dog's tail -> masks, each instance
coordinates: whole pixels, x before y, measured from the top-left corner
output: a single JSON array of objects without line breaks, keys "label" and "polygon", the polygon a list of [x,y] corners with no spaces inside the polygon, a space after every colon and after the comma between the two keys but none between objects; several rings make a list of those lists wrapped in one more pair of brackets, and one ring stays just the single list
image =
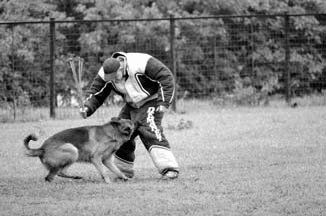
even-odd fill
[{"label": "dog's tail", "polygon": [[38,139],[36,135],[35,134],[31,134],[27,136],[24,140],[24,146],[25,146],[27,151],[26,154],[28,156],[33,157],[37,157],[42,155],[44,151],[42,150],[44,149],[31,149],[29,146],[29,142],[30,140],[37,141]]}]

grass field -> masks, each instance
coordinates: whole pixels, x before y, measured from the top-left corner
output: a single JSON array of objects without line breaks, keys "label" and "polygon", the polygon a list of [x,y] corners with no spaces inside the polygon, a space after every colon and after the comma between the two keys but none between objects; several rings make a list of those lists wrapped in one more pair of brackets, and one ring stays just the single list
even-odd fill
[{"label": "grass field", "polygon": [[[172,181],[162,181],[143,146],[138,140],[135,169],[137,174],[131,181],[108,184],[103,183],[94,167],[88,164],[75,164],[70,169],[71,173],[84,176],[83,180],[68,180],[57,177],[52,184],[44,182],[46,171],[37,158],[29,158],[24,156],[22,141],[25,135],[41,128],[43,132],[42,141],[48,136],[60,130],[70,127],[104,122],[103,119],[92,118],[88,120],[48,120],[40,122],[0,124],[1,141],[0,146],[0,215],[140,215],[219,215],[223,216],[244,215],[255,215],[259,216],[272,215],[293,215],[297,216],[316,215],[326,215],[326,107],[320,106],[291,108],[283,107],[248,108],[235,108],[223,109],[205,104],[198,104],[191,109],[187,108],[185,114],[167,114],[164,123],[165,133],[171,143],[173,151],[181,167],[181,174],[179,179]],[[181,121],[192,121],[192,127],[177,127]],[[32,143],[34,147],[41,143]]]}]

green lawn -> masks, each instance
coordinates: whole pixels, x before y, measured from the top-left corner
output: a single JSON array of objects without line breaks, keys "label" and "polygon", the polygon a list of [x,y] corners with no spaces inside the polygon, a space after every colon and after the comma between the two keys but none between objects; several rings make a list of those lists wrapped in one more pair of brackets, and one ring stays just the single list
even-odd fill
[{"label": "green lawn", "polygon": [[[320,106],[291,108],[283,107],[248,108],[235,108],[223,109],[205,104],[200,103],[184,108],[188,111],[184,114],[167,114],[164,122],[165,132],[181,167],[180,179],[168,182],[159,180],[159,176],[143,146],[139,141],[136,153],[135,177],[132,181],[107,184],[103,183],[93,165],[85,164],[76,164],[71,167],[70,172],[84,176],[84,180],[69,180],[58,177],[51,183],[44,182],[46,171],[37,158],[24,157],[22,139],[29,133],[41,129],[42,140],[60,130],[71,127],[90,124],[103,123],[106,119],[94,117],[88,120],[48,120],[40,122],[0,124],[0,195],[0,215],[131,215],[135,216],[154,215],[253,215],[261,216],[270,215],[286,215],[301,216],[326,214],[326,107]],[[180,126],[182,122],[192,121],[192,127]],[[108,119],[119,111],[108,112]],[[33,143],[32,146],[39,146],[41,143]]]}]

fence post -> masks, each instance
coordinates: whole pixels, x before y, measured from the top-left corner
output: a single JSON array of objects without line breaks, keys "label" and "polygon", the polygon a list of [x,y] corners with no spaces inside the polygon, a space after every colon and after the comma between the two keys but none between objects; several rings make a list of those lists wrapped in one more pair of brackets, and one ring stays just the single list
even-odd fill
[{"label": "fence post", "polygon": [[290,18],[289,14],[286,13],[284,16],[285,22],[284,26],[285,34],[285,62],[284,66],[285,86],[285,94],[286,102],[289,103],[290,101],[291,96],[290,87],[290,70],[289,66],[290,60],[290,53],[289,34],[289,30],[290,26],[289,19]]},{"label": "fence post", "polygon": [[171,69],[173,74],[175,78],[175,87],[174,98],[172,102],[172,110],[176,112],[177,108],[176,106],[177,96],[177,84],[176,67],[175,49],[175,43],[174,45],[175,39],[175,20],[173,15],[170,15],[170,49]]},{"label": "fence post", "polygon": [[54,56],[55,46],[55,20],[54,18],[50,18],[50,33],[49,38],[50,36],[50,42],[49,46],[50,50],[50,83],[49,81],[50,97],[49,101],[50,103],[50,116],[51,118],[55,118],[56,114],[55,113],[55,100],[54,96],[55,92],[54,87],[54,62],[55,54]]}]

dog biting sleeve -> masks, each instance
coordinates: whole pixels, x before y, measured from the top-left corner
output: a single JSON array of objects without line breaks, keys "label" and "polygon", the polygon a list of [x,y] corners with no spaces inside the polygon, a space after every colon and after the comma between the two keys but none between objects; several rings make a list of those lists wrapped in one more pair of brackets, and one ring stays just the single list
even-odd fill
[{"label": "dog biting sleeve", "polygon": [[154,164],[158,170],[160,174],[165,174],[163,173],[167,170],[170,170],[179,171],[179,166],[173,154],[170,149],[160,146],[153,146],[149,149],[149,153],[152,160]]}]

